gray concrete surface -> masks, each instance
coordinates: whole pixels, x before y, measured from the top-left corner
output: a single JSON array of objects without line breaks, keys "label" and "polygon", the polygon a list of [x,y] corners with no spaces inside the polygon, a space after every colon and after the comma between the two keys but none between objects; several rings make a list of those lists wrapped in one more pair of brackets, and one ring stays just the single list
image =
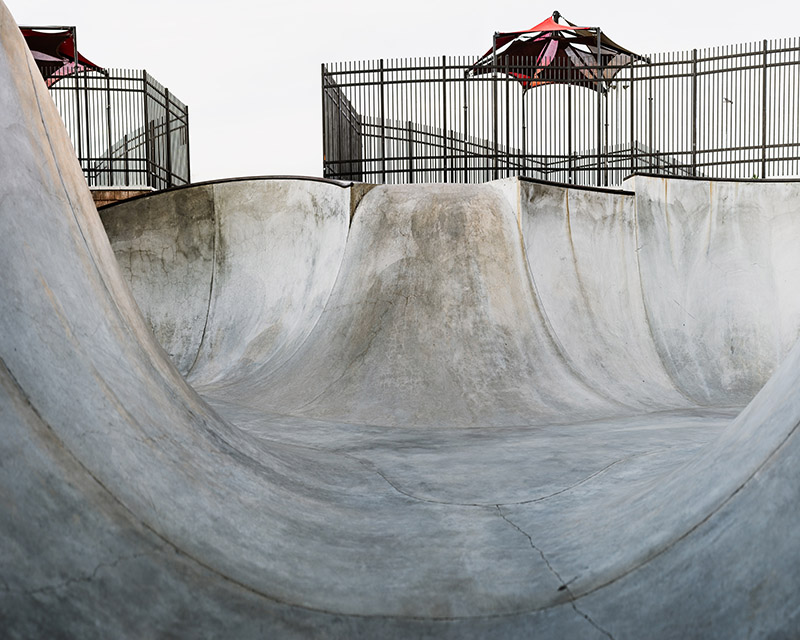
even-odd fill
[{"label": "gray concrete surface", "polygon": [[62,125],[10,15],[0,3],[0,301],[0,627],[7,638],[205,637],[696,638],[797,637],[800,632],[800,556],[797,537],[800,490],[798,296],[800,183],[715,183],[635,177],[619,192],[589,191],[511,180],[477,186],[377,187],[367,192],[324,181],[250,180],[192,187],[116,205],[102,212],[118,261],[94,207]]}]

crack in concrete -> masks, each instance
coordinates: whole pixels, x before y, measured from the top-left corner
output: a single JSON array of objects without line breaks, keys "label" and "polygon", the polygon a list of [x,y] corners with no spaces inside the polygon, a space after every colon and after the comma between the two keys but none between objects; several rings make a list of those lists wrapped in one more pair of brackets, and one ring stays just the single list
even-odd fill
[{"label": "crack in concrete", "polygon": [[[4,361],[0,357],[0,372],[6,375],[20,402],[24,403],[42,428],[51,434],[66,455],[74,461],[99,487],[102,491],[141,526],[164,542],[164,548],[169,547],[201,569],[232,585],[277,604],[293,608],[352,618],[369,618],[419,620],[434,622],[441,622],[476,619],[493,619],[532,614],[549,609],[556,605],[549,605],[524,611],[476,616],[430,617],[423,617],[386,614],[370,615],[336,612],[324,608],[292,603],[253,587],[216,569],[199,558],[181,549],[151,525],[137,517],[131,509],[110,491],[109,487],[87,467],[83,464],[58,436],[52,426],[42,417],[13,374],[7,367]],[[763,467],[775,457],[800,427],[798,422],[761,465],[748,476],[731,495],[700,522],[665,548],[631,569],[616,576],[611,580],[582,594],[582,597],[607,586],[619,580],[661,554],[688,536],[713,517],[744,488]],[[534,544],[530,536],[512,522],[502,513],[500,504],[493,505],[505,521],[527,537],[532,548],[545,558],[542,553]],[[568,586],[554,570],[550,567],[570,597],[575,598]],[[598,626],[586,614],[579,610],[573,601],[573,609],[593,625]],[[609,638],[613,638],[610,634],[601,628],[596,627]],[[97,566],[91,577],[95,575],[102,565]],[[120,558],[114,565],[120,562],[125,558]]]},{"label": "crack in concrete", "polygon": [[138,559],[144,557],[155,555],[164,551],[164,546],[160,546],[150,551],[128,555],[124,555],[117,558],[112,562],[101,562],[97,564],[90,574],[82,576],[67,579],[57,584],[49,585],[36,588],[22,589],[11,589],[6,583],[6,591],[13,593],[20,593],[26,596],[33,596],[51,591],[55,591],[66,588],[79,583],[90,583],[97,577],[98,573],[101,569],[112,569],[121,563]]},{"label": "crack in concrete", "polygon": [[597,630],[612,640],[614,640],[613,636],[596,622],[585,612],[578,607],[576,603],[576,599],[569,586],[569,582],[565,581],[551,564],[542,550],[535,545],[531,536],[512,521],[504,514],[499,504],[495,506],[500,517],[511,526],[527,538],[532,549],[537,552],[549,570],[560,584],[559,591],[564,591],[568,596],[570,605],[577,614],[582,617]]},{"label": "crack in concrete", "polygon": [[195,354],[191,364],[186,371],[184,377],[188,378],[193,371],[199,360],[205,344],[208,331],[209,320],[213,312],[212,307],[214,302],[215,280],[217,276],[218,260],[218,248],[220,240],[220,222],[217,214],[216,207],[215,186],[212,184],[210,201],[211,205],[211,217],[214,227],[213,248],[211,258],[211,270],[208,289],[208,300],[205,311],[205,315],[203,327]]},{"label": "crack in concrete", "polygon": [[615,460],[600,469],[557,491],[537,498],[513,502],[503,502],[499,503],[493,502],[462,502],[439,500],[419,496],[402,489],[388,478],[372,461],[363,459],[339,449],[321,449],[313,447],[306,447],[315,450],[339,454],[352,459],[379,476],[395,490],[405,496],[419,501],[433,504],[459,506],[476,507],[511,506],[531,504],[544,501],[569,491],[589,481],[615,466],[636,458],[660,453],[663,449],[657,449],[638,453]]},{"label": "crack in concrete", "polygon": [[800,428],[800,421],[794,426],[781,442],[741,483],[731,494],[724,499],[703,518],[689,529],[662,548],[606,582],[588,590],[582,595],[588,595],[605,588],[614,583],[623,579],[669,551],[715,517],[761,472],[778,454]]},{"label": "crack in concrete", "polygon": [[351,459],[378,476],[394,490],[404,496],[414,500],[431,504],[485,508],[485,507],[526,505],[544,501],[569,491],[591,480],[617,465],[627,462],[636,458],[659,454],[674,447],[662,447],[632,454],[615,460],[594,472],[555,492],[536,498],[513,502],[462,502],[439,500],[419,496],[403,489],[395,483],[379,469],[376,463],[359,457],[340,448],[315,447],[311,445],[299,443],[287,443],[277,439],[266,436],[254,430],[247,432],[252,434],[262,441],[310,450],[322,453],[330,453]]}]

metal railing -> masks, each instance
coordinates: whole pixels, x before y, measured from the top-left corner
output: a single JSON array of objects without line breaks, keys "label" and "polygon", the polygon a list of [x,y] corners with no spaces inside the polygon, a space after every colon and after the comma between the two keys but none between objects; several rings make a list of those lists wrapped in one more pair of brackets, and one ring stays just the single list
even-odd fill
[{"label": "metal railing", "polygon": [[108,69],[103,72],[83,71],[63,76],[49,86],[49,91],[63,119],[89,186],[98,187],[139,187],[159,189],[190,183],[188,108],[145,71]]},{"label": "metal railing", "polygon": [[323,136],[323,173],[325,177],[380,183],[440,182],[477,182],[517,175],[583,185],[616,185],[633,172],[712,177],[757,178],[800,175],[800,38],[652,55],[619,67],[604,67],[604,77],[614,79],[610,84],[583,82],[583,86],[566,82],[583,74],[596,79],[596,67],[549,68],[547,75],[565,80],[525,89],[513,74],[536,77],[535,60],[518,58],[475,74],[476,57],[442,57],[322,64]]}]

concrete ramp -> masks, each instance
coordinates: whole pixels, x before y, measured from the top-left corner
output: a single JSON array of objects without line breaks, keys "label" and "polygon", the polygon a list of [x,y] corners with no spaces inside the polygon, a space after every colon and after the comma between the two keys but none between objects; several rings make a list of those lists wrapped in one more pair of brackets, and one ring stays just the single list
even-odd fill
[{"label": "concrete ramp", "polygon": [[[637,176],[626,184],[635,191],[582,190],[512,179],[482,185],[378,186],[364,194],[338,184],[284,179],[259,179],[207,184],[152,196],[104,209],[103,220],[126,275],[156,334],[193,385],[205,394],[276,413],[383,426],[457,427],[556,424],[690,407],[743,407],[760,389],[799,336],[800,310],[792,288],[800,264],[789,247],[800,237],[800,221],[795,213],[799,184],[716,183]],[[176,327],[185,334],[184,343],[173,344]],[[187,304],[173,304],[188,292],[195,294]]]},{"label": "concrete ramp", "polygon": [[800,555],[796,551],[800,486],[798,304],[798,183],[715,183],[635,177],[622,192],[585,191],[513,180],[478,186],[355,187],[319,181],[249,180],[179,189],[104,210],[117,261],[54,107],[8,11],[0,4],[0,460],[0,627],[8,638],[207,637],[468,637],[549,638],[793,637],[799,634]]}]

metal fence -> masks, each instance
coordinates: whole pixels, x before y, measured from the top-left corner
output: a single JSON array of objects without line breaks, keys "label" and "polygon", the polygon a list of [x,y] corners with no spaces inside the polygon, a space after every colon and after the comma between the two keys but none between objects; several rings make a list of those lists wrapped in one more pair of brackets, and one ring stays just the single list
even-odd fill
[{"label": "metal fence", "polygon": [[[525,90],[513,74],[535,75],[535,61],[522,58],[507,61],[479,75],[474,74],[475,57],[418,58],[322,64],[323,136],[323,172],[326,177],[380,183],[444,182],[477,182],[517,175],[584,185],[618,185],[628,174],[639,171],[671,175],[754,178],[800,175],[800,38],[652,55],[624,66],[604,68],[604,76],[614,78],[609,88],[598,82],[595,88],[555,82]],[[561,69],[565,80],[585,71],[596,78],[596,67]]]},{"label": "metal fence", "polygon": [[61,77],[50,85],[49,91],[63,119],[89,186],[119,186],[161,189],[190,183],[188,108],[145,71],[108,69],[103,72],[82,71]]}]

